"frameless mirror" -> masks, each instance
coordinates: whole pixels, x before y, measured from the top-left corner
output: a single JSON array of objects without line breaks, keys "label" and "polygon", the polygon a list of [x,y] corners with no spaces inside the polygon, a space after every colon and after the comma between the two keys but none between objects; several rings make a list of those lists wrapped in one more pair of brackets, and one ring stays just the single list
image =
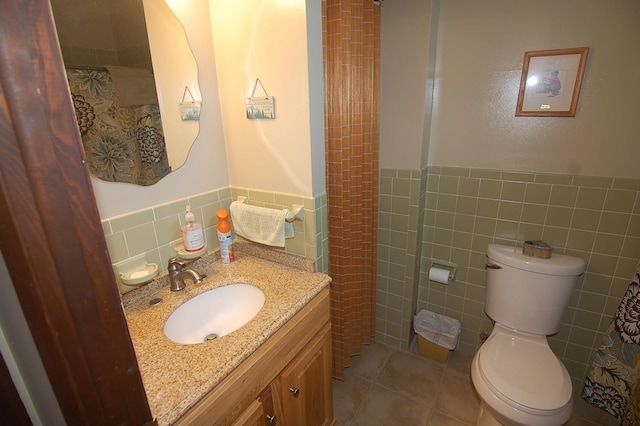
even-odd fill
[{"label": "frameless mirror", "polygon": [[183,26],[164,0],[50,0],[89,170],[94,177],[106,181],[131,183],[141,185],[152,185],[172,171],[182,166],[199,131],[199,119],[200,96],[197,66],[187,40]]}]

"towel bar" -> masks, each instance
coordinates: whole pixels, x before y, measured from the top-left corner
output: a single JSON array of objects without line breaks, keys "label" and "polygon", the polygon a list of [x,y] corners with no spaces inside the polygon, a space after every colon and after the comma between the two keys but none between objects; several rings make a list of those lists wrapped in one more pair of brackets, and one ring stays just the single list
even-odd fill
[{"label": "towel bar", "polygon": [[[305,209],[303,205],[293,204],[291,209],[284,220],[288,223],[292,223],[296,220],[304,221],[304,215]],[[238,196],[237,201],[244,204],[248,204],[247,197],[243,196]]]}]

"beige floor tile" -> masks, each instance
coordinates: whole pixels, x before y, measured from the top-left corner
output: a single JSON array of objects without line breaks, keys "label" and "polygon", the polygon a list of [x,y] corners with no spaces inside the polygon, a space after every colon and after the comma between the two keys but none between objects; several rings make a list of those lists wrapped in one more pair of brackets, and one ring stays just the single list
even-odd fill
[{"label": "beige floor tile", "polygon": [[406,352],[394,351],[390,356],[387,362],[382,370],[378,379],[378,383],[409,398],[422,402],[429,407],[433,407],[437,398],[439,387],[444,369],[444,366],[432,361],[424,359]]},{"label": "beige floor tile", "polygon": [[572,417],[564,426],[603,426],[608,424],[609,423],[604,423],[604,424],[596,422],[594,422],[580,418],[576,418]]},{"label": "beige floor tile", "polygon": [[467,376],[471,381],[470,376],[472,358],[458,353],[454,351],[450,355],[447,363],[447,367]]},{"label": "beige floor tile", "polygon": [[451,369],[447,369],[444,373],[441,384],[441,389],[436,406],[436,410],[444,414],[466,424],[475,424],[480,406],[480,400],[470,383],[470,379],[465,375]]},{"label": "beige floor tile", "polygon": [[368,345],[363,345],[361,349],[361,354],[353,357],[351,367],[345,368],[345,375],[352,374],[372,380],[376,379],[385,363],[392,352],[392,348],[374,341]]},{"label": "beige floor tile", "polygon": [[405,397],[382,386],[376,384],[372,388],[371,392],[364,402],[362,407],[357,413],[352,425],[356,425],[369,426],[373,425],[390,426],[427,425],[432,413],[430,408],[421,403]]},{"label": "beige floor tile", "polygon": [[467,426],[467,424],[460,422],[445,415],[437,411],[433,413],[433,414],[429,422],[428,421],[428,426]]},{"label": "beige floor tile", "polygon": [[[418,355],[414,352],[398,350],[374,341],[369,345],[363,345],[361,355],[352,358],[352,366],[346,369],[344,382],[334,380],[334,409],[338,426],[370,425],[435,426],[474,426],[479,407],[479,399],[473,387],[469,373],[472,358],[452,352],[445,364]],[[581,399],[579,391],[574,390],[574,411],[571,419],[566,426],[617,426],[615,419],[602,410],[588,404]]]},{"label": "beige floor tile", "polygon": [[345,381],[333,380],[334,404],[334,415],[338,425],[346,425],[354,416],[369,392],[373,382],[357,376],[353,375],[348,377]]}]

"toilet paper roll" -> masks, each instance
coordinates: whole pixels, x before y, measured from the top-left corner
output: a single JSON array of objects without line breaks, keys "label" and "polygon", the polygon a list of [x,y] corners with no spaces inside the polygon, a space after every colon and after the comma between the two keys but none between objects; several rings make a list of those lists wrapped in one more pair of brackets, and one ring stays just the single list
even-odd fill
[{"label": "toilet paper roll", "polygon": [[436,268],[432,267],[429,272],[429,280],[445,284],[449,284],[449,275],[450,271],[446,269]]}]

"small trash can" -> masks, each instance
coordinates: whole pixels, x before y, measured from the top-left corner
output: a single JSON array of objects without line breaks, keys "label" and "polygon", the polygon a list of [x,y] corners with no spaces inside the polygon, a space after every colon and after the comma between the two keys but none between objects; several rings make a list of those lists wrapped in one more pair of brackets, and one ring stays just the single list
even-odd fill
[{"label": "small trash can", "polygon": [[460,322],[456,319],[425,310],[421,310],[414,318],[414,329],[418,337],[418,345],[420,354],[436,360],[440,362],[446,362],[450,351],[456,347],[461,329]]}]

